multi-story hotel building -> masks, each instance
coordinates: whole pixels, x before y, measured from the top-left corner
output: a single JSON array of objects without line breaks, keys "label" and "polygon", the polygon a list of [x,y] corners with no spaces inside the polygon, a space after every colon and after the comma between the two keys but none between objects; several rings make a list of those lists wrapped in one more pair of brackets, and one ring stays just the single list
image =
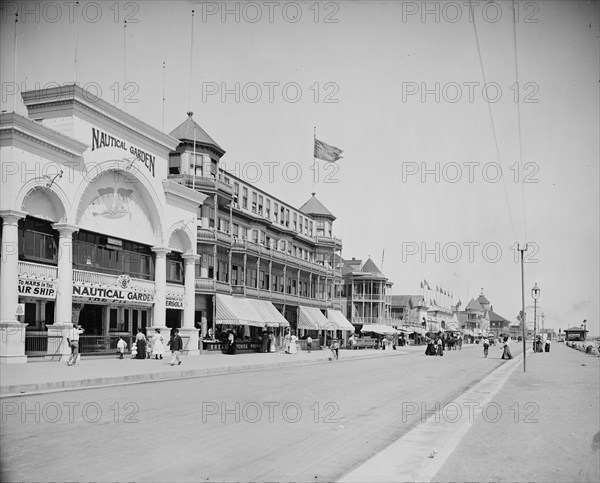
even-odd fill
[{"label": "multi-story hotel building", "polygon": [[350,260],[342,260],[342,273],[344,284],[342,290],[342,305],[345,315],[355,327],[371,324],[393,325],[394,321],[391,317],[391,290],[392,284],[370,258],[363,264],[361,260],[353,258]]},{"label": "multi-story hotel building", "polygon": [[[334,319],[342,273],[333,264],[334,254],[341,249],[341,241],[333,236],[333,217],[314,196],[299,210],[219,168],[219,161],[224,152],[190,117],[169,136],[74,85],[22,93],[29,117],[11,113],[1,115],[0,144],[2,163],[2,186],[0,204],[2,265],[0,269],[0,357],[3,362],[25,362],[27,336],[35,332],[45,334],[44,345],[35,349],[59,359],[68,353],[65,335],[74,322],[82,325],[91,350],[112,349],[107,340],[136,333],[137,329],[179,327],[190,355],[198,351],[200,337],[220,323],[279,326],[292,324],[292,328],[337,329],[341,324],[328,322],[322,313],[327,308]],[[245,306],[248,320],[244,320],[234,300],[240,298],[264,302]],[[280,313],[273,314],[271,301]]]},{"label": "multi-story hotel building", "polygon": [[329,318],[339,317],[340,302],[341,270],[335,264],[335,257],[342,247],[342,241],[333,234],[334,215],[314,195],[299,209],[221,168],[221,159],[225,152],[193,119],[192,113],[188,113],[188,118],[169,135],[181,141],[176,151],[171,153],[169,163],[170,179],[202,193],[207,197],[199,214],[198,233],[198,252],[201,257],[196,267],[196,322],[204,332],[227,319],[220,315],[219,305],[235,304],[234,296],[270,301],[291,325],[291,330],[341,328],[336,323],[331,324],[319,313],[327,309]]}]

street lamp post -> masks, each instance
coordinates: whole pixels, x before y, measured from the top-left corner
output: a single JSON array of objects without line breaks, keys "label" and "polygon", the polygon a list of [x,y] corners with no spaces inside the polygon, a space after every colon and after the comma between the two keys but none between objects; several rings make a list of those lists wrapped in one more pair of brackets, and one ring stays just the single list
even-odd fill
[{"label": "street lamp post", "polygon": [[532,289],[531,294],[532,292],[532,297],[534,301],[534,352],[537,352],[537,315],[536,317],[537,301],[540,296],[540,290],[538,287],[537,282]]}]

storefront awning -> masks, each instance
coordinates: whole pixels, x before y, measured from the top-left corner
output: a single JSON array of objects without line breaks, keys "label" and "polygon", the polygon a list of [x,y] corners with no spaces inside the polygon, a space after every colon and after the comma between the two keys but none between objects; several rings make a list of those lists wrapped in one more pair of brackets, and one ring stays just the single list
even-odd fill
[{"label": "storefront awning", "polygon": [[354,333],[355,328],[339,310],[335,310],[329,309],[327,312],[327,317],[329,321],[337,325],[337,330],[353,331]]},{"label": "storefront awning", "polygon": [[265,322],[262,317],[257,311],[254,306],[247,302],[250,299],[232,297],[234,296],[216,294],[216,315],[215,324],[240,325],[245,325],[259,327],[265,327]]},{"label": "storefront awning", "polygon": [[264,300],[245,299],[253,305],[257,312],[261,315],[262,319],[267,327],[289,327],[290,325],[288,321],[284,317],[275,307],[271,302]]},{"label": "storefront awning", "polygon": [[393,334],[397,334],[398,332],[397,330],[390,326],[385,325],[381,324],[367,324],[362,326],[361,333],[371,332],[383,335]]},{"label": "storefront awning", "polygon": [[298,328],[312,330],[337,330],[337,324],[328,321],[319,309],[299,306]]}]

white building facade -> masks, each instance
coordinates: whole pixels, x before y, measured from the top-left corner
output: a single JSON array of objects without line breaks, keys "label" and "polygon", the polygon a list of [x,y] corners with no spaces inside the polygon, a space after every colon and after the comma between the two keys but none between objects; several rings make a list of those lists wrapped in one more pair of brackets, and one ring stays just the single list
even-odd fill
[{"label": "white building facade", "polygon": [[1,242],[0,295],[0,362],[5,363],[25,362],[26,330],[47,330],[49,338],[44,351],[60,358],[69,354],[65,335],[74,322],[82,325],[86,334],[102,336],[134,333],[139,329],[179,327],[190,354],[197,353],[198,333],[194,325],[197,216],[207,195],[168,180],[169,156],[179,145],[178,140],[157,130],[76,86],[72,85],[23,93],[23,101],[28,110],[28,118],[12,113],[1,115],[0,144],[2,164],[2,188],[0,196]]}]

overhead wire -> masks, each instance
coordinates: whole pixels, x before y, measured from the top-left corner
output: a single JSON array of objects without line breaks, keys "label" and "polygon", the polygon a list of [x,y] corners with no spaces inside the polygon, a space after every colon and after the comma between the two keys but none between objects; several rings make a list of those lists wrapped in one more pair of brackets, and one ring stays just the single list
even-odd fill
[{"label": "overhead wire", "polygon": [[[472,1],[469,0],[470,19],[472,20],[480,65],[484,84],[484,90],[487,83],[481,51],[473,9]],[[502,169],[502,164],[495,125],[491,108],[491,103],[487,100],[488,111],[491,124],[496,152],[499,165]],[[503,189],[513,232],[515,238],[515,242],[518,242],[518,239],[512,214],[506,186],[505,178],[502,174],[501,178],[502,180]]]},{"label": "overhead wire", "polygon": [[[516,17],[516,9],[515,0],[512,0],[513,12],[513,28],[514,50],[515,72],[517,95],[517,110],[518,134],[519,156],[519,167],[518,165],[519,173],[523,166],[522,157],[522,135],[521,122],[520,103],[521,103],[519,94],[520,90],[519,78],[518,63],[517,38],[516,27],[517,22]],[[523,219],[524,237],[524,242],[527,242],[527,227],[526,220],[524,179],[520,176],[518,177],[521,187]]]}]

